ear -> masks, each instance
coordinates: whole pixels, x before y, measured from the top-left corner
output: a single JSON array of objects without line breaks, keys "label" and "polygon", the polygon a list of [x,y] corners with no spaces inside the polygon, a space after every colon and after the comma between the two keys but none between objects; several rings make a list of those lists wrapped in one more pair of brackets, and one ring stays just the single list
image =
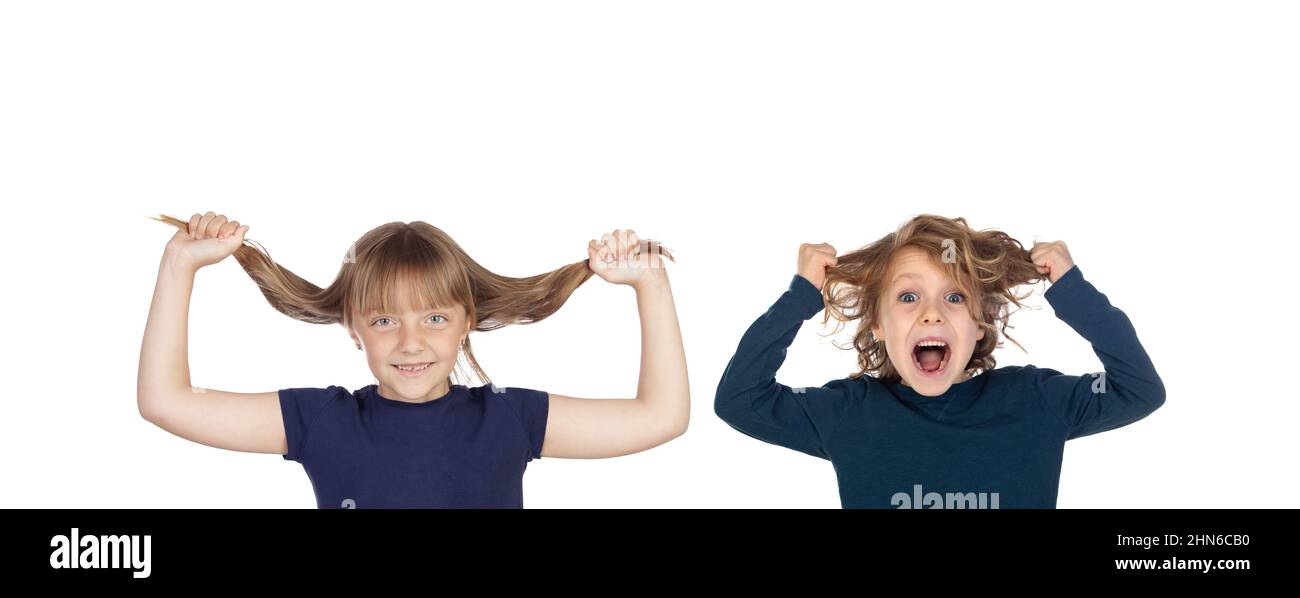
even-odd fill
[{"label": "ear", "polygon": [[977,335],[976,340],[979,341],[985,339],[985,330],[982,326],[977,329]]},{"label": "ear", "polygon": [[475,316],[472,314],[462,306],[463,313],[465,314],[465,327],[462,336],[462,343],[466,339],[469,333],[474,329],[475,323]]}]

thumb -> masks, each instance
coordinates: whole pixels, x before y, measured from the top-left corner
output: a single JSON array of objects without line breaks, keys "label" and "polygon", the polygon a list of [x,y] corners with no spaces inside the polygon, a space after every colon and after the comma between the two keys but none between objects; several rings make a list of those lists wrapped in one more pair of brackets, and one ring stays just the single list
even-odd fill
[{"label": "thumb", "polygon": [[244,244],[245,235],[248,230],[248,225],[242,225],[222,241],[236,249]]},{"label": "thumb", "polygon": [[595,241],[592,241],[588,247],[589,266],[594,270],[600,270],[605,264],[602,254],[603,250],[598,250]]}]

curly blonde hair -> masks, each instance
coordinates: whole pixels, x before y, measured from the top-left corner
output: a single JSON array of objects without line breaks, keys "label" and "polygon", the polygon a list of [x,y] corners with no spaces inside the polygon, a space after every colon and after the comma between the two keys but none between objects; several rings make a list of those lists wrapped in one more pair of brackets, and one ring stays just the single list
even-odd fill
[{"label": "curly blonde hair", "polygon": [[985,332],[984,338],[979,340],[965,369],[973,374],[995,368],[994,349],[1001,346],[1000,335],[1021,347],[1007,332],[1011,305],[1019,307],[1031,292],[1017,295],[1014,290],[1020,286],[1039,282],[1042,278],[1022,244],[1004,232],[993,230],[975,231],[962,217],[952,218],[923,214],[906,222],[894,232],[866,246],[838,257],[836,266],[828,267],[823,293],[827,307],[822,325],[834,318],[837,322],[833,335],[851,321],[859,323],[850,346],[835,346],[858,351],[859,371],[850,376],[855,379],[869,373],[884,381],[898,382],[902,377],[889,360],[884,339],[876,338],[871,329],[879,325],[881,299],[889,283],[887,278],[895,255],[906,247],[919,248],[934,257],[968,298],[967,305],[972,318]]}]

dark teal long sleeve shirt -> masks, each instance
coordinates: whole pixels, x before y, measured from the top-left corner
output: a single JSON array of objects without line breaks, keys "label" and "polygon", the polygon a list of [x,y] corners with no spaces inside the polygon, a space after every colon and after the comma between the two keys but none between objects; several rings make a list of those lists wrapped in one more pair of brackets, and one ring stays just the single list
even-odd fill
[{"label": "dark teal long sleeve shirt", "polygon": [[1057,316],[1090,343],[1104,366],[1104,373],[1076,376],[1030,365],[995,368],[954,385],[943,395],[927,398],[902,383],[884,383],[871,376],[834,380],[820,387],[791,388],[774,379],[801,324],[824,308],[822,294],[806,279],[796,274],[786,292],[747,330],[721,379],[715,398],[715,413],[735,429],[754,438],[830,460],[836,472],[842,505],[846,508],[1055,508],[1065,441],[1121,427],[1148,416],[1165,402],[1165,389],[1129,318],[1086,280],[1076,265],[1047,290],[1045,296]]}]

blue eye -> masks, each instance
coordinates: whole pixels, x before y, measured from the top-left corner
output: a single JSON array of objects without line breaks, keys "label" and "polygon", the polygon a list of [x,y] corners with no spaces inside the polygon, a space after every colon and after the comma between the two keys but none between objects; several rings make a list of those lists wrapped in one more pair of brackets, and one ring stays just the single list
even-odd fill
[{"label": "blue eye", "polygon": [[963,302],[965,298],[962,294],[953,292],[955,293],[951,293],[947,296],[947,300],[952,303],[959,303]]},{"label": "blue eye", "polygon": [[[899,295],[899,300],[905,303],[909,303],[914,302],[918,300],[916,293],[911,292],[907,292]],[[909,301],[909,297],[911,298]]]},{"label": "blue eye", "polygon": [[372,323],[375,324],[380,324],[381,322],[388,321],[392,321],[388,318],[378,318]]},{"label": "blue eye", "polygon": [[441,318],[441,320],[440,321],[436,321],[436,323],[441,323],[446,321],[447,319],[445,316],[436,314],[432,316],[431,315],[430,320],[434,320],[437,318]]}]

